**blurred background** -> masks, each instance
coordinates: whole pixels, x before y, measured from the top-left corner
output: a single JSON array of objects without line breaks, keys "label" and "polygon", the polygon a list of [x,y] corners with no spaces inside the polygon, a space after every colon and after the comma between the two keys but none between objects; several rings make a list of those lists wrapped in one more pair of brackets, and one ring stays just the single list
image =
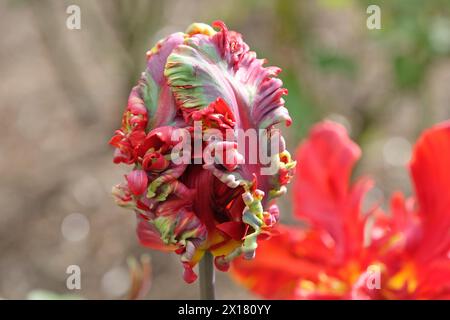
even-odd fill
[{"label": "blurred background", "polygon": [[[0,0],[0,68],[2,76],[0,91],[1,128],[0,147],[0,297],[8,299],[31,298],[38,288],[61,294],[74,294],[87,298],[107,299],[124,297],[130,283],[126,259],[131,256],[138,257],[145,251],[152,256],[152,288],[146,298],[156,299],[175,298],[198,298],[198,284],[188,285],[183,282],[177,256],[147,250],[139,246],[135,234],[135,218],[132,213],[116,206],[110,194],[111,187],[121,180],[128,168],[112,164],[112,148],[107,143],[120,122],[130,89],[134,85],[145,65],[145,52],[159,39],[175,31],[184,31],[193,21],[210,23],[220,18],[233,30],[239,31],[253,50],[284,70],[280,76],[288,90],[287,105],[294,120],[293,125],[285,132],[290,150],[294,150],[314,122],[327,118],[344,124],[364,151],[354,176],[367,174],[375,178],[377,185],[364,202],[388,201],[391,191],[401,189],[408,194],[412,191],[406,166],[415,140],[421,131],[434,123],[450,118],[450,0],[389,0],[384,1],[328,0],[306,1],[287,0],[271,1],[154,0],[142,1],[102,0],[40,1]],[[217,276],[218,298],[245,299],[253,297],[231,282],[227,275],[219,272]],[[66,289],[66,267],[79,264],[81,271],[81,290]],[[366,9],[372,3],[381,7],[381,30],[368,30]],[[68,30],[66,8],[73,3],[81,8],[81,30]],[[289,222],[290,208],[289,196],[281,200],[283,220]]]}]

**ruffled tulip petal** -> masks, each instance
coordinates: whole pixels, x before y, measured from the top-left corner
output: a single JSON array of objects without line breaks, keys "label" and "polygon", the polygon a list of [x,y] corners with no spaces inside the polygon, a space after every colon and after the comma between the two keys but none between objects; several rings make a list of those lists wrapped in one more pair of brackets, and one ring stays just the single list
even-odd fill
[{"label": "ruffled tulip petal", "polygon": [[416,193],[418,207],[420,216],[423,221],[423,228],[422,245],[420,248],[420,258],[423,259],[423,263],[433,257],[446,255],[450,249],[450,121],[446,121],[427,130],[420,137],[414,148],[410,167]]},{"label": "ruffled tulip petal", "polygon": [[[280,234],[267,240],[261,242],[257,250],[257,254],[254,260],[248,260],[241,258],[234,260],[232,264],[232,274],[235,280],[253,292],[267,299],[299,299],[302,295],[301,288],[302,280],[317,279],[318,275],[323,269],[323,263],[326,263],[326,255],[322,256],[322,260],[316,260],[313,255],[308,257],[309,253],[314,253],[314,249],[323,250],[324,247],[319,238],[307,238],[307,233],[299,228],[284,226],[280,226],[276,227]],[[304,251],[308,249],[308,253]]]},{"label": "ruffled tulip petal", "polygon": [[[300,166],[294,183],[293,198],[296,217],[307,221],[311,224],[308,229],[296,227],[287,227],[279,228],[281,234],[270,238],[259,245],[256,257],[254,261],[235,260],[232,264],[232,270],[237,280],[252,291],[266,298],[277,299],[337,299],[350,297],[352,290],[352,282],[356,280],[367,265],[367,253],[364,247],[364,232],[365,218],[360,209],[362,199],[372,183],[369,179],[364,178],[351,185],[349,181],[352,169],[361,152],[356,144],[350,140],[344,127],[332,122],[324,122],[314,126],[306,140],[297,150],[296,159]],[[281,182],[287,178],[282,172],[277,178]],[[283,157],[280,161],[286,164],[291,162]]]},{"label": "ruffled tulip petal", "polygon": [[297,175],[294,184],[294,214],[299,218],[308,220],[315,227],[324,229],[332,236],[337,246],[337,258],[344,259],[349,256],[357,254],[363,246],[365,217],[361,214],[360,207],[363,197],[372,185],[372,180],[365,178],[361,178],[352,186],[349,182],[353,166],[361,154],[359,147],[349,138],[344,127],[336,123],[326,121],[316,125],[311,131],[308,139],[297,150],[296,159],[302,166]]},{"label": "ruffled tulip petal", "polygon": [[446,121],[425,131],[418,140],[414,148],[410,168],[416,194],[414,198],[405,199],[401,193],[394,193],[391,202],[391,217],[377,217],[375,224],[375,235],[382,235],[375,238],[372,245],[377,247],[378,258],[385,268],[383,275],[387,284],[382,292],[382,297],[392,299],[445,299],[450,293],[450,217],[450,194],[446,194],[450,189],[450,170],[448,164],[450,160],[450,122]]},{"label": "ruffled tulip petal", "polygon": [[[290,125],[291,119],[284,105],[283,95],[287,93],[286,89],[282,88],[282,82],[274,77],[279,73],[280,69],[269,67],[263,67],[264,60],[257,59],[255,53],[249,50],[248,46],[243,42],[240,34],[228,30],[222,22],[215,23],[221,30],[212,36],[201,34],[196,34],[186,39],[183,45],[178,46],[168,58],[165,71],[165,75],[186,120],[196,120],[200,119],[199,112],[204,116],[214,109],[215,114],[221,117],[219,124],[227,124],[229,128],[235,130],[237,135],[239,130],[256,129],[270,129],[274,125],[283,121]],[[225,170],[211,168],[213,173],[221,180],[236,180],[249,185],[254,175],[258,175],[258,188],[267,193],[271,190],[270,182],[266,182],[269,177],[260,175],[261,164],[245,165],[234,173],[228,171],[235,168],[239,161],[250,162],[248,158],[251,153],[256,153],[257,149],[253,145],[253,149],[247,148],[244,153],[246,157],[240,160],[237,155],[230,165],[225,165]],[[233,125],[227,123],[224,119],[232,120]]]}]

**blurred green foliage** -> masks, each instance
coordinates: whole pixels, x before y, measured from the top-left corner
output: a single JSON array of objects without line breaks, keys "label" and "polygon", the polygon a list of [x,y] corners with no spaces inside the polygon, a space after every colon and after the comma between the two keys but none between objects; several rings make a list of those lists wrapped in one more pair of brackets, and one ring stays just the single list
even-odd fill
[{"label": "blurred green foliage", "polygon": [[[423,85],[430,67],[435,60],[450,56],[450,0],[364,0],[360,1],[350,0],[322,0],[317,3],[327,10],[342,11],[351,8],[361,11],[362,22],[361,30],[371,41],[384,48],[396,88],[392,95],[385,97],[385,101],[390,101],[402,91],[416,90]],[[310,4],[302,1],[279,0],[274,7],[277,22],[276,26],[278,45],[289,43],[290,47],[287,51],[293,58],[315,68],[317,73],[326,75],[337,74],[353,81],[359,81],[357,74],[362,70],[359,61],[343,52],[329,48],[328,43],[323,43],[314,35],[314,25],[318,23],[308,12]],[[289,59],[281,61],[285,71],[282,77],[289,91],[287,99],[290,112],[294,119],[293,135],[295,139],[304,136],[311,124],[324,116],[324,110],[333,110],[332,100],[327,106],[320,105],[318,97],[304,88],[302,74],[294,71],[299,69],[298,65],[285,65]],[[371,31],[365,28],[366,8],[372,4],[378,5],[381,10],[382,29]],[[355,138],[358,139],[374,122],[373,116],[364,104],[355,110],[362,122],[362,129]],[[380,105],[377,110],[382,110],[386,106]],[[358,48],[359,43],[353,45]]]},{"label": "blurred green foliage", "polygon": [[26,299],[29,300],[83,300],[84,298],[79,295],[73,294],[61,294],[46,290],[41,289],[37,289],[29,292]]},{"label": "blurred green foliage", "polygon": [[350,58],[346,56],[333,52],[328,52],[324,50],[315,50],[317,51],[312,53],[313,60],[316,66],[323,72],[339,72],[349,76],[354,75],[357,66],[355,62]]},{"label": "blurred green foliage", "polygon": [[383,26],[381,31],[378,35],[379,41],[383,41],[387,47],[388,46],[395,75],[396,82],[399,87],[404,89],[417,88],[424,79],[427,69],[432,61],[442,55],[450,55],[450,0],[433,0],[429,1],[415,0],[380,0],[376,1],[364,0],[365,5],[376,4],[382,8],[382,16]]},{"label": "blurred green foliage", "polygon": [[290,106],[289,111],[293,121],[294,130],[292,130],[292,141],[298,141],[307,134],[307,130],[311,125],[319,120],[319,115],[311,100],[306,93],[295,74],[289,69],[283,76],[283,81],[285,86],[289,90],[289,95],[286,97],[287,105]]}]

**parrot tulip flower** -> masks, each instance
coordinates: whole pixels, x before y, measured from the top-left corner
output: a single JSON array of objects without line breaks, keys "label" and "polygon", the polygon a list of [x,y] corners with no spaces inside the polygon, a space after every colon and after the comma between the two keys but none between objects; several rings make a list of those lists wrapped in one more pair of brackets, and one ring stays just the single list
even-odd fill
[{"label": "parrot tulip flower", "polygon": [[[352,167],[360,155],[360,148],[349,139],[343,127],[330,121],[315,125],[307,139],[299,148],[295,157],[301,166],[294,183],[294,216],[308,222],[309,228],[301,228],[297,226],[278,226],[279,235],[261,243],[254,261],[235,260],[232,265],[232,272],[235,279],[255,293],[270,299],[446,299],[450,296],[450,225],[450,122],[445,122],[426,131],[416,144],[410,166],[411,173],[415,187],[416,197],[405,200],[399,192],[392,197],[390,217],[375,206],[367,212],[361,211],[361,201],[372,184],[371,180],[362,177],[350,186],[349,181]],[[368,221],[372,221],[373,226],[367,234],[369,241],[365,241],[365,230],[369,229]],[[376,276],[379,283],[372,282]]]},{"label": "parrot tulip flower", "polygon": [[[134,166],[124,182],[112,188],[117,204],[133,210],[138,218],[137,233],[141,244],[155,249],[175,252],[180,255],[186,282],[193,282],[197,277],[192,269],[208,250],[214,255],[216,268],[227,271],[230,261],[242,254],[247,258],[253,258],[259,235],[269,236],[279,214],[274,199],[286,192],[286,186],[294,172],[295,165],[284,145],[284,140],[275,126],[280,123],[290,124],[291,120],[282,97],[287,91],[276,77],[281,70],[274,67],[264,67],[265,60],[258,59],[238,33],[231,31],[220,21],[213,24],[219,31],[206,24],[194,23],[183,33],[175,33],[159,41],[147,54],[147,66],[138,83],[131,91],[120,129],[116,131],[109,143],[115,147],[114,162]],[[252,130],[266,137],[246,146],[239,138],[241,134]],[[270,161],[249,161],[260,151],[270,146],[267,156]],[[186,148],[178,149],[181,140]]]}]

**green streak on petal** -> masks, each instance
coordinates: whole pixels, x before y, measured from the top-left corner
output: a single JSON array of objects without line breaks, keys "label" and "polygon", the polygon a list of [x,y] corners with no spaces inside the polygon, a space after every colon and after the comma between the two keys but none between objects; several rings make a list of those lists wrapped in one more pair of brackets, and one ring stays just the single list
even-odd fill
[{"label": "green streak on petal", "polygon": [[174,229],[176,225],[172,222],[170,218],[162,217],[156,217],[152,222],[160,234],[160,237],[163,242],[168,245],[172,244],[176,244],[177,241],[175,240],[174,233]]},{"label": "green streak on petal", "polygon": [[159,87],[149,73],[146,70],[143,74],[142,81],[140,88],[141,95],[149,114],[149,122],[148,127],[153,129],[154,116],[156,112],[158,105],[158,99],[160,90]]}]

